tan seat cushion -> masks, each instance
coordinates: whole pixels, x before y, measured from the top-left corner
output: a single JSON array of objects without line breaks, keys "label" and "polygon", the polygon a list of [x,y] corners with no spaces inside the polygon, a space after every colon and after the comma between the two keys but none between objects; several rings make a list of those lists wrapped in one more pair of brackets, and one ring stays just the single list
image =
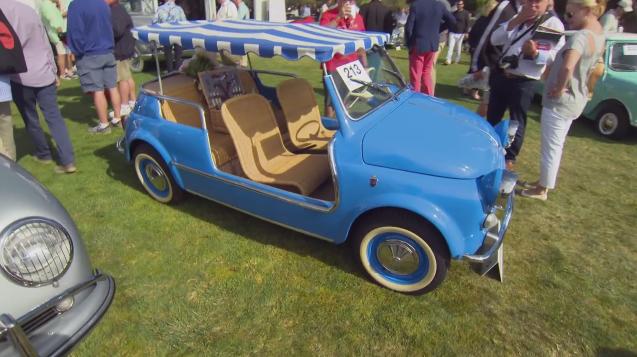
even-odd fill
[{"label": "tan seat cushion", "polygon": [[215,164],[218,168],[237,157],[237,154],[230,135],[219,133],[211,133],[210,136],[210,143],[213,156]]},{"label": "tan seat cushion", "polygon": [[316,148],[325,148],[335,132],[324,128],[321,123],[321,117],[319,109],[312,86],[306,80],[298,78],[293,78],[280,83],[277,89],[277,95],[289,134],[290,142],[295,148],[300,149],[308,145],[312,145]]},{"label": "tan seat cushion", "polygon": [[246,94],[226,101],[222,106],[221,110],[222,118],[232,137],[239,159],[242,168],[247,177],[256,182],[291,188],[305,195],[310,194],[329,177],[329,163],[326,155],[299,154],[295,155],[285,149],[271,106],[265,98],[257,94]]},{"label": "tan seat cushion", "polygon": [[[162,79],[163,95],[189,100],[196,103],[203,103],[203,99],[199,91],[196,86],[194,79],[181,74],[178,74]],[[163,100],[161,106],[162,114],[165,119],[174,122],[176,122],[194,127],[201,128],[201,120],[197,109],[189,105],[182,104],[167,100]],[[154,91],[159,92],[159,82],[153,82],[144,87]]]}]

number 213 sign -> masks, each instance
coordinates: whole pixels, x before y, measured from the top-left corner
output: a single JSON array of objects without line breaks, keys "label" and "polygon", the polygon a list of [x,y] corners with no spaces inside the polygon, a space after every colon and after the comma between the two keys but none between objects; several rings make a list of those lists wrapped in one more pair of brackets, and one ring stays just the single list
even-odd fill
[{"label": "number 213 sign", "polygon": [[340,66],[336,68],[336,72],[337,71],[349,90],[350,91],[356,90],[362,86],[362,84],[354,80],[365,82],[371,82],[369,75],[364,67],[359,60],[357,60]]}]

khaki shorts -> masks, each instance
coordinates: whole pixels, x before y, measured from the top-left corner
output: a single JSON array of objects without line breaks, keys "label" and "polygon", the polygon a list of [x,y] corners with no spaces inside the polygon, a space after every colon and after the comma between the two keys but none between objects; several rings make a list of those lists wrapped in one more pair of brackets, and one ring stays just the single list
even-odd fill
[{"label": "khaki shorts", "polygon": [[117,82],[130,79],[132,75],[130,67],[130,60],[126,59],[128,60],[125,60],[117,61]]},{"label": "khaki shorts", "polygon": [[64,43],[61,41],[59,41],[55,46],[55,48],[58,56],[59,55],[66,55],[67,53],[66,47]]}]

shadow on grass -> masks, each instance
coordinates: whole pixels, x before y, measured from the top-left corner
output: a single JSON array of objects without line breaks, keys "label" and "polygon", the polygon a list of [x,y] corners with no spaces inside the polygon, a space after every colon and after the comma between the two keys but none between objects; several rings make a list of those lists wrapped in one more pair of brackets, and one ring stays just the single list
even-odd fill
[{"label": "shadow on grass", "polygon": [[[211,222],[225,230],[263,244],[275,246],[301,256],[309,256],[341,270],[361,278],[366,279],[364,272],[356,265],[355,260],[346,243],[338,246],[267,222],[198,196],[187,194],[184,202],[169,207],[206,222]],[[115,180],[127,185],[135,190],[145,193],[135,174],[133,166],[127,163],[122,155],[116,150],[114,145],[109,145],[94,151],[95,155],[105,160],[109,165],[106,173]],[[158,205],[162,203],[154,202]]]},{"label": "shadow on grass", "polygon": [[[16,147],[16,161],[18,161],[25,157],[30,156],[34,156],[35,147],[34,146],[30,136],[25,127],[14,127],[13,133]],[[47,130],[46,126],[43,126],[44,134],[49,148],[51,152],[52,158],[55,162],[59,162],[59,158],[57,152],[53,139]]]},{"label": "shadow on grass", "polygon": [[637,357],[637,353],[636,352],[621,348],[611,348],[603,347],[599,349],[598,348],[597,355],[599,357]]},{"label": "shadow on grass", "polygon": [[59,107],[63,117],[68,120],[74,121],[80,124],[92,125],[97,122],[97,116],[91,95],[84,94],[79,86],[69,87],[58,90],[58,98],[63,97],[66,101],[59,101]]}]

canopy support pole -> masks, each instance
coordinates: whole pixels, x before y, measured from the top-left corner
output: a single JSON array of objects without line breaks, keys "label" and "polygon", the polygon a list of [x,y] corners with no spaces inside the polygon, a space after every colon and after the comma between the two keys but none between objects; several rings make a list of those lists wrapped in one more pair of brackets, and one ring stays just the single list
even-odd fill
[{"label": "canopy support pole", "polygon": [[248,64],[250,70],[253,70],[252,62],[250,57],[250,53],[249,52],[245,55],[247,56]]},{"label": "canopy support pole", "polygon": [[152,49],[155,60],[157,74],[159,86],[160,94],[163,95],[163,87],[161,75],[161,71],[157,52],[157,46],[154,40],[151,44]]}]

